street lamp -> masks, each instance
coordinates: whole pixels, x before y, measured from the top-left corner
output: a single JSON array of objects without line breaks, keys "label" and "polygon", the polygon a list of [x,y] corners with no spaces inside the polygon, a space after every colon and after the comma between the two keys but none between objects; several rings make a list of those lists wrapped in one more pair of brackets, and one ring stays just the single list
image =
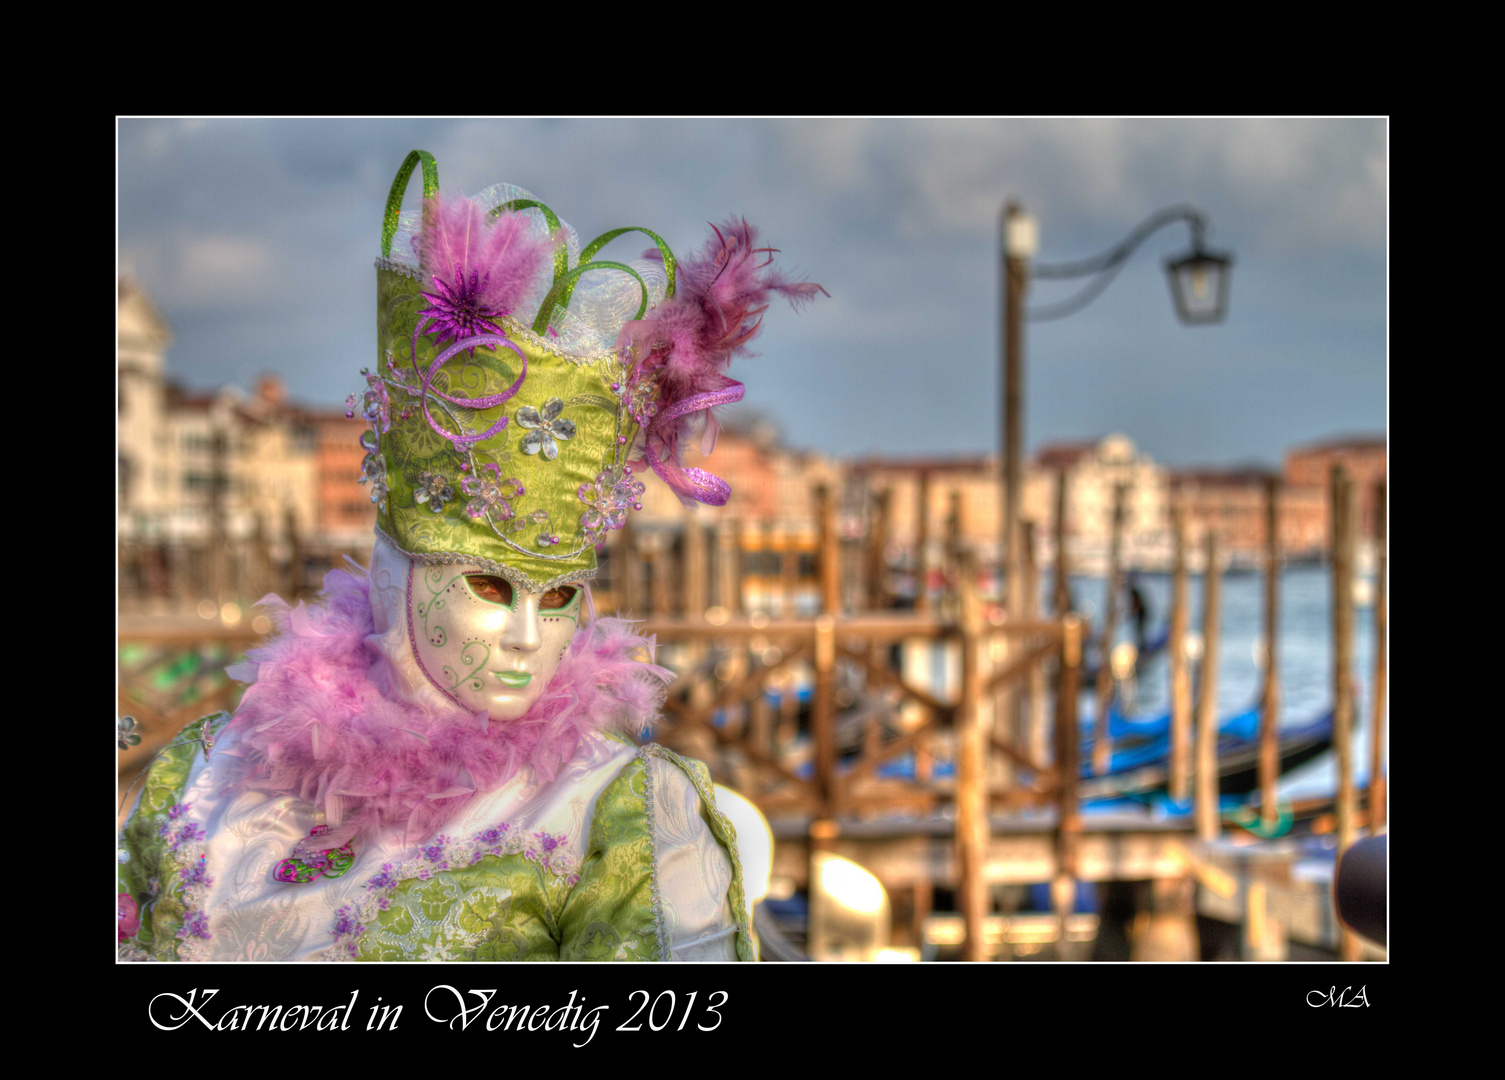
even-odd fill
[{"label": "street lamp", "polygon": [[1149,216],[1115,247],[1095,257],[1066,263],[1029,265],[1028,272],[1034,279],[1094,278],[1075,296],[1055,304],[1033,309],[1026,313],[1028,321],[1050,321],[1077,312],[1103,291],[1132,253],[1153,231],[1177,221],[1186,221],[1191,231],[1191,250],[1183,256],[1167,259],[1164,264],[1178,318],[1187,326],[1220,322],[1226,314],[1232,255],[1207,249],[1203,243],[1208,221],[1201,212],[1187,205],[1169,207]]},{"label": "street lamp", "polygon": [[[1184,205],[1169,207],[1149,216],[1112,249],[1090,258],[1063,263],[1045,264],[1031,262],[1037,247],[1036,223],[1017,203],[1009,202],[1003,209],[1000,237],[1003,257],[1003,352],[1004,384],[1001,427],[1004,493],[1003,538],[1007,610],[1011,619],[1022,618],[1024,607],[1018,514],[1022,469],[1022,411],[1023,321],[1052,321],[1080,311],[1105,289],[1132,254],[1149,235],[1165,225],[1184,220],[1191,230],[1191,251],[1166,261],[1165,265],[1176,313],[1183,325],[1202,325],[1220,322],[1226,314],[1232,256],[1204,247],[1207,219],[1198,209]],[[1057,303],[1025,310],[1025,294],[1029,279],[1091,279],[1076,295]],[[1106,709],[1099,712],[1096,736],[1100,759],[1108,746]]]},{"label": "street lamp", "polygon": [[1206,250],[1201,247],[1198,236],[1192,252],[1179,258],[1166,260],[1165,267],[1178,317],[1185,325],[1219,323],[1226,314],[1228,289],[1232,263],[1231,256]]}]

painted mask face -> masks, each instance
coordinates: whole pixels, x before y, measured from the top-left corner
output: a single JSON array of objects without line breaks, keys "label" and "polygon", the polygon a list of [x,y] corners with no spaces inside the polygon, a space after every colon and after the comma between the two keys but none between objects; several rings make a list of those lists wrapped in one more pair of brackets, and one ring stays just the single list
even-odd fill
[{"label": "painted mask face", "polygon": [[454,702],[476,713],[484,709],[494,721],[521,717],[550,684],[579,624],[583,593],[579,585],[565,585],[541,593],[524,590],[480,568],[446,564],[429,565],[410,563],[406,605],[414,655],[428,680]]}]

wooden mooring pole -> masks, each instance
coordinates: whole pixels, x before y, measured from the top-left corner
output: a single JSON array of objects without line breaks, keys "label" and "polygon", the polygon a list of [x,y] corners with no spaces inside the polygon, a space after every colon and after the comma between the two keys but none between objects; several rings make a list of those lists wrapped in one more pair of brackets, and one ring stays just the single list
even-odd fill
[{"label": "wooden mooring pole", "polygon": [[1073,607],[1069,584],[1069,567],[1066,548],[1068,501],[1068,479],[1066,470],[1060,469],[1056,474],[1054,514],[1053,512],[1054,565],[1053,609],[1058,617],[1066,615]]},{"label": "wooden mooring pole", "polygon": [[1056,790],[1057,823],[1055,837],[1056,872],[1051,887],[1053,908],[1058,918],[1058,948],[1065,949],[1066,922],[1073,909],[1076,889],[1078,841],[1081,829],[1080,810],[1077,794],[1079,742],[1077,708],[1080,669],[1084,639],[1082,620],[1074,614],[1066,613],[1062,627],[1063,636],[1055,708],[1055,760],[1058,779]]},{"label": "wooden mooring pole", "polygon": [[628,514],[623,527],[617,531],[613,569],[613,585],[618,597],[620,610],[629,617],[639,617],[643,615],[640,584],[641,580],[641,569],[633,515]]},{"label": "wooden mooring pole", "polygon": [[1281,702],[1281,688],[1278,657],[1280,555],[1278,506],[1279,476],[1272,474],[1265,479],[1265,520],[1266,532],[1264,622],[1264,676],[1259,727],[1259,777],[1262,824],[1266,830],[1272,830],[1278,822],[1277,787],[1279,776],[1279,733]]},{"label": "wooden mooring pole", "polygon": [[741,581],[741,565],[740,524],[736,518],[722,518],[716,530],[717,551],[716,602],[729,615],[736,615],[742,608],[740,591]]},{"label": "wooden mooring pole", "polygon": [[1126,484],[1116,483],[1113,490],[1113,501],[1107,595],[1099,658],[1093,755],[1093,772],[1097,775],[1104,775],[1109,769],[1112,745],[1109,730],[1109,713],[1113,698],[1115,677],[1112,668],[1112,650],[1117,627],[1122,568],[1122,540]]},{"label": "wooden mooring pole", "polygon": [[915,558],[915,571],[917,586],[915,609],[920,612],[927,612],[930,607],[928,583],[928,560],[931,481],[930,472],[922,470],[919,476],[917,491],[917,534]]},{"label": "wooden mooring pole", "polygon": [[1185,508],[1178,503],[1173,509],[1174,549],[1173,587],[1170,626],[1171,736],[1169,795],[1175,802],[1185,804],[1191,792],[1191,741],[1193,708],[1191,678],[1186,648],[1189,629],[1189,589],[1187,559],[1187,529]]},{"label": "wooden mooring pole", "polygon": [[839,610],[835,496],[831,488],[823,485],[816,490],[816,502],[821,528],[820,591],[822,612],[815,621],[815,684],[813,692],[811,718],[815,755],[815,776],[822,818],[834,818],[837,811],[835,744],[835,678],[836,672],[835,617]]},{"label": "wooden mooring pole", "polygon": [[962,910],[965,930],[964,959],[970,961],[988,960],[984,927],[989,908],[984,862],[988,845],[988,779],[986,767],[984,719],[980,698],[980,652],[982,629],[981,599],[978,595],[975,557],[969,552],[961,552],[957,561],[961,638],[961,695],[958,707],[958,746],[956,840],[960,873],[959,905]]},{"label": "wooden mooring pole", "polygon": [[675,609],[673,583],[674,541],[671,536],[660,533],[651,538],[653,542],[649,555],[651,570],[651,609],[654,614],[662,616],[671,614]]},{"label": "wooden mooring pole", "polygon": [[891,489],[885,488],[874,493],[869,527],[866,562],[867,580],[866,584],[867,606],[871,611],[887,607],[887,577],[886,554],[890,507],[892,496]]},{"label": "wooden mooring pole", "polygon": [[[1030,664],[1026,677],[1027,697],[1024,712],[1024,730],[1021,745],[1025,746],[1033,762],[1045,762],[1048,758],[1048,736],[1046,722],[1046,680],[1042,663],[1038,660]],[[1022,525],[1025,591],[1025,618],[1032,622],[1041,620],[1041,604],[1040,573],[1037,557],[1037,532],[1034,520],[1025,520]]]},{"label": "wooden mooring pole", "polygon": [[1195,816],[1199,841],[1216,840],[1220,832],[1218,762],[1217,755],[1218,727],[1217,690],[1220,644],[1221,565],[1217,532],[1210,528],[1207,534],[1203,626],[1204,649],[1202,659],[1201,697],[1198,706],[1195,752]]},{"label": "wooden mooring pole", "polygon": [[1386,640],[1388,616],[1386,583],[1387,565],[1387,533],[1386,529],[1387,493],[1386,481],[1382,479],[1377,482],[1375,490],[1375,529],[1377,564],[1374,609],[1375,661],[1371,708],[1371,733],[1370,774],[1368,802],[1370,835],[1377,835],[1385,830],[1387,822],[1387,787],[1385,771],[1384,734],[1387,664]]},{"label": "wooden mooring pole", "polygon": [[295,513],[291,506],[287,506],[284,511],[284,529],[289,551],[289,559],[287,573],[287,583],[284,592],[285,599],[290,603],[296,603],[303,587],[304,579],[304,552]]},{"label": "wooden mooring pole", "polygon": [[838,523],[838,502],[836,489],[829,485],[821,485],[817,491],[817,503],[820,523],[819,534],[820,551],[819,556],[819,574],[822,611],[833,616],[840,614],[842,609],[841,594],[842,575],[841,568],[841,550]]},{"label": "wooden mooring pole", "polygon": [[[1354,556],[1355,541],[1353,483],[1343,465],[1335,465],[1331,473],[1333,637],[1333,681],[1334,701],[1333,734],[1337,771],[1337,789],[1335,810],[1339,861],[1356,837],[1355,802],[1353,779],[1352,729],[1355,707],[1352,682],[1354,613],[1353,604]],[[1339,955],[1342,960],[1361,959],[1361,945],[1357,937],[1344,926],[1340,938]]]},{"label": "wooden mooring pole", "polygon": [[703,620],[708,604],[709,577],[708,552],[704,528],[693,511],[685,510],[683,521],[682,560],[682,575],[681,586],[685,617],[695,620]]}]

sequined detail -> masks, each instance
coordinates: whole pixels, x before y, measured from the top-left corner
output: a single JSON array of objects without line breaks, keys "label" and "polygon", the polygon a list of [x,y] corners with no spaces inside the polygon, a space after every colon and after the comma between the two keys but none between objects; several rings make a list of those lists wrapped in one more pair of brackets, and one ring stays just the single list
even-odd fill
[{"label": "sequined detail", "polygon": [[361,373],[366,379],[368,387],[359,400],[354,393],[346,397],[346,418],[354,418],[355,410],[359,406],[363,418],[367,420],[377,432],[384,434],[390,430],[391,416],[390,398],[386,382],[378,375],[372,374],[367,368],[362,368]]},{"label": "sequined detail", "polygon": [[565,405],[559,397],[549,399],[540,410],[531,406],[525,406],[516,411],[515,418],[518,425],[529,432],[521,441],[520,448],[524,454],[541,454],[546,459],[552,461],[558,458],[557,441],[567,441],[576,435],[576,425],[572,420],[559,416]]},{"label": "sequined detail", "polygon": [[580,519],[581,528],[587,536],[598,541],[608,530],[620,529],[625,525],[628,508],[641,509],[640,498],[646,487],[633,477],[631,466],[624,466],[622,476],[616,477],[606,470],[600,473],[593,484],[582,484],[577,491],[577,497],[587,506]]},{"label": "sequined detail", "polygon": [[392,547],[414,561],[426,564],[474,565],[491,574],[502,577],[510,583],[532,592],[545,592],[558,586],[594,580],[598,572],[596,567],[577,569],[558,576],[546,579],[537,579],[509,565],[475,555],[449,552],[429,553],[417,553],[406,550],[377,525],[374,532],[389,543]]},{"label": "sequined detail", "polygon": [[434,514],[442,513],[446,502],[454,498],[455,494],[453,486],[448,479],[441,475],[425,470],[420,475],[414,489],[414,499],[416,503],[427,506]]},{"label": "sequined detail", "polygon": [[384,513],[387,508],[387,499],[389,491],[385,458],[380,454],[378,440],[374,432],[369,429],[361,434],[360,443],[368,451],[362,462],[362,474],[358,482],[362,485],[371,482],[371,501]]},{"label": "sequined detail", "polygon": [[461,464],[462,472],[471,473],[461,478],[461,489],[464,494],[471,497],[466,507],[466,513],[474,519],[489,515],[494,526],[514,517],[512,501],[525,494],[525,488],[516,478],[500,479],[500,468],[497,464],[488,462],[472,473],[470,463]]},{"label": "sequined detail", "polygon": [[[348,842],[341,847],[314,851],[305,858],[299,858],[296,854],[280,862],[272,873],[275,880],[290,883],[305,883],[320,877],[337,878],[346,872],[354,862],[352,842]],[[315,825],[311,831],[308,838],[299,845],[300,849],[310,846],[308,842],[328,832],[328,825]]]},{"label": "sequined detail", "polygon": [[131,747],[137,745],[141,742],[141,736],[136,732],[137,722],[131,715],[117,718],[117,748],[122,751],[127,750]]}]

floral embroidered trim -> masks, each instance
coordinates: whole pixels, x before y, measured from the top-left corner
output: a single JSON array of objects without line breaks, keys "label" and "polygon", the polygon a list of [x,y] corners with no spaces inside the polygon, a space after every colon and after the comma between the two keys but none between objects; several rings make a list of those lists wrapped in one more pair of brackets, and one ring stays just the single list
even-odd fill
[{"label": "floral embroidered trim", "polygon": [[435,873],[475,865],[487,856],[521,855],[571,888],[579,882],[580,865],[574,853],[568,850],[568,834],[553,835],[541,830],[525,837],[505,823],[477,832],[462,842],[441,834],[420,847],[417,854],[396,863],[383,863],[381,871],[366,882],[364,893],[359,900],[344,905],[337,911],[335,926],[331,932],[337,946],[336,960],[358,959],[360,939],[381,911],[389,909],[394,895],[403,882],[414,879],[427,880]]},{"label": "floral embroidered trim", "polygon": [[[740,940],[751,950],[753,940],[745,902],[745,882],[739,853],[735,840],[735,826],[716,806],[713,791],[706,786],[699,775],[682,756],[656,744],[647,744],[640,752],[641,756],[650,754],[676,763],[688,777],[698,793],[704,808],[731,838],[730,844],[723,842],[721,836],[716,838],[727,850],[733,870],[732,908]],[[649,811],[650,836],[652,835],[653,811],[650,800]],[[657,906],[657,884],[655,875],[653,889]],[[669,959],[666,951],[663,959]]]},{"label": "floral embroidered trim", "polygon": [[649,883],[656,941],[658,949],[658,960],[667,962],[670,958],[668,933],[658,881],[658,855],[656,843],[656,816],[652,765],[648,758],[651,752],[661,749],[653,744],[641,748],[636,757],[643,762],[645,781],[645,813],[647,818],[650,861]]},{"label": "floral embroidered trim", "polygon": [[175,935],[181,940],[178,949],[179,958],[185,960],[205,960],[209,958],[209,942],[212,937],[204,910],[213,879],[207,871],[206,854],[206,834],[202,826],[192,821],[179,822],[192,806],[182,801],[169,809],[159,829],[159,836],[168,839],[166,851],[177,865],[182,888],[181,898],[184,905],[184,920]]}]

